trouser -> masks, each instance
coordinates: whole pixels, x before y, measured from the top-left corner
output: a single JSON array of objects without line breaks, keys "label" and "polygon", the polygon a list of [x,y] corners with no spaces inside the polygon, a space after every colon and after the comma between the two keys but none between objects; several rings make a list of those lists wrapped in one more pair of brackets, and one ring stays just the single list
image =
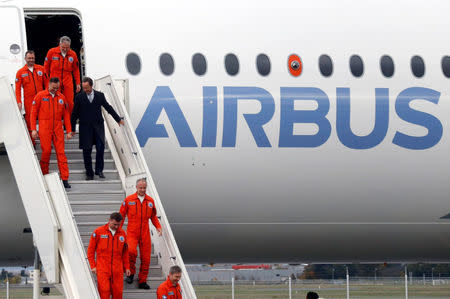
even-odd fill
[{"label": "trouser", "polygon": [[[104,152],[105,146],[102,140],[99,135],[95,132],[95,138],[96,154],[95,173],[98,174],[103,171],[104,165]],[[91,147],[87,149],[83,149],[83,155],[84,163],[86,171],[86,175],[91,176],[95,175],[94,174],[92,166],[92,147]]]},{"label": "trouser", "polygon": [[32,143],[34,147],[36,143],[34,139],[32,138],[31,137],[31,118],[30,113],[26,113],[24,116],[26,122],[27,128],[28,129],[30,138],[32,142]]},{"label": "trouser", "polygon": [[39,135],[42,152],[40,163],[41,169],[44,175],[49,173],[49,164],[51,152],[51,146],[52,142],[55,149],[58,165],[60,176],[62,180],[68,180],[69,174],[67,159],[65,154],[64,145],[64,134],[62,131],[58,133],[53,131],[48,132],[39,129]]},{"label": "trouser", "polygon": [[107,272],[99,271],[97,275],[98,284],[98,288],[99,294],[101,299],[110,299],[112,295],[112,299],[123,299],[123,271],[117,271],[112,274]]},{"label": "trouser", "polygon": [[137,247],[139,244],[140,258],[141,260],[139,272],[139,283],[146,282],[149,271],[149,267],[151,258],[151,241],[149,233],[147,238],[139,238],[139,236],[134,236],[133,234],[129,234],[127,237],[128,248],[131,274],[136,274],[136,269],[135,265],[137,256]]},{"label": "trouser", "polygon": [[74,91],[72,79],[70,76],[70,81],[69,81],[65,79],[61,85],[61,94],[62,92],[64,96],[68,105],[69,116],[70,115],[72,114],[72,112],[74,104]]}]

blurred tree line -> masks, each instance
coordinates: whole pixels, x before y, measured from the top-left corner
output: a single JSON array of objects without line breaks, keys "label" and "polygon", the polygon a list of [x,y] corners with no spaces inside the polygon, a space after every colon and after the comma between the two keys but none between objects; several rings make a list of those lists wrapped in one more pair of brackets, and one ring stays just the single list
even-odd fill
[{"label": "blurred tree line", "polygon": [[[382,277],[393,277],[404,276],[404,264],[384,264],[348,264],[350,265],[313,264],[307,265],[299,278],[304,279],[342,279],[346,278],[346,267],[348,267],[349,275],[352,277],[371,277],[375,278]],[[450,277],[450,264],[409,264],[407,267],[407,271],[411,273],[413,277],[421,277],[425,274],[426,277],[432,277],[436,278],[441,277]]]}]

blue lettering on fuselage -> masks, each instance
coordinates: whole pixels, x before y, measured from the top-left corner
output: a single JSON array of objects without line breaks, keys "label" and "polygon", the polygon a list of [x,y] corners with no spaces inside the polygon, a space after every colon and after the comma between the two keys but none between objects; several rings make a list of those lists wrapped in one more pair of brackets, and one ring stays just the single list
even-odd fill
[{"label": "blue lettering on fuselage", "polygon": [[[330,101],[326,93],[322,89],[311,87],[280,87],[280,121],[278,147],[291,148],[306,148],[317,147],[327,142],[331,134],[332,126],[327,116],[330,109]],[[245,113],[243,116],[257,147],[273,147],[263,126],[272,120],[275,112],[275,101],[273,97],[267,90],[257,87],[231,87],[223,87],[223,120],[222,147],[236,147],[236,143],[238,115],[238,103],[251,100],[259,102],[261,109],[256,113]],[[391,143],[406,149],[419,150],[431,148],[440,142],[443,132],[443,127],[441,121],[431,114],[416,110],[411,107],[412,101],[426,101],[438,105],[440,94],[437,90],[419,87],[413,87],[402,90],[395,101],[395,112],[400,119],[411,124],[423,127],[429,132],[424,136],[413,136],[397,131]],[[145,112],[136,130],[137,137],[142,148],[150,138],[169,138],[165,125],[156,123],[164,109],[179,143],[180,147],[197,147],[197,143],[189,125],[174,95],[168,86],[158,86],[155,91]],[[353,133],[350,122],[351,110],[350,88],[336,88],[336,133],[339,140],[345,147],[358,150],[373,148],[383,142],[387,134],[389,125],[389,88],[375,88],[375,120],[373,129],[368,135],[360,136]],[[203,91],[203,121],[200,147],[217,147],[218,118],[218,88],[213,86],[204,86]],[[319,130],[314,135],[304,135],[294,134],[294,127],[295,123],[306,124],[315,124]],[[294,108],[296,101],[315,101],[318,107],[314,110],[299,110]]]}]

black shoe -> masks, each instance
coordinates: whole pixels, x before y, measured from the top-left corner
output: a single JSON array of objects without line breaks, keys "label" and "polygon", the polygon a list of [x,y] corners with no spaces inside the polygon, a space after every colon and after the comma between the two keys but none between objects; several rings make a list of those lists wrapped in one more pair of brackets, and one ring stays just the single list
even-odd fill
[{"label": "black shoe", "polygon": [[127,276],[126,280],[125,280],[128,284],[132,284],[133,283],[134,275],[134,274],[129,275],[131,276]]},{"label": "black shoe", "polygon": [[71,186],[68,182],[68,180],[63,180],[62,183],[63,181],[64,188],[68,189],[72,187]]},{"label": "black shoe", "polygon": [[94,176],[92,175],[86,175],[86,179],[85,177],[86,181],[94,180]]},{"label": "black shoe", "polygon": [[102,173],[104,172],[99,172],[95,174],[97,175],[101,178],[105,178],[104,174]]},{"label": "black shoe", "polygon": [[145,282],[141,283],[139,283],[139,289],[146,289],[146,290],[150,289],[150,286]]}]

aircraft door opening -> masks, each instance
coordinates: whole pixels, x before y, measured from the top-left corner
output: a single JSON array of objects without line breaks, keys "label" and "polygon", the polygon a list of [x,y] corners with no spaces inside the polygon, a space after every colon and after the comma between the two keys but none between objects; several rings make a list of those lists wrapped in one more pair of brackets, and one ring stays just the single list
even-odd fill
[{"label": "aircraft door opening", "polygon": [[25,10],[25,21],[27,37],[28,50],[32,50],[35,51],[36,59],[37,64],[43,65],[48,50],[58,46],[60,37],[67,36],[71,39],[71,49],[76,52],[79,60],[80,70],[81,77],[85,74],[84,50],[82,30],[82,24],[80,16],[76,13],[72,11],[51,12],[47,12],[44,10]]}]

